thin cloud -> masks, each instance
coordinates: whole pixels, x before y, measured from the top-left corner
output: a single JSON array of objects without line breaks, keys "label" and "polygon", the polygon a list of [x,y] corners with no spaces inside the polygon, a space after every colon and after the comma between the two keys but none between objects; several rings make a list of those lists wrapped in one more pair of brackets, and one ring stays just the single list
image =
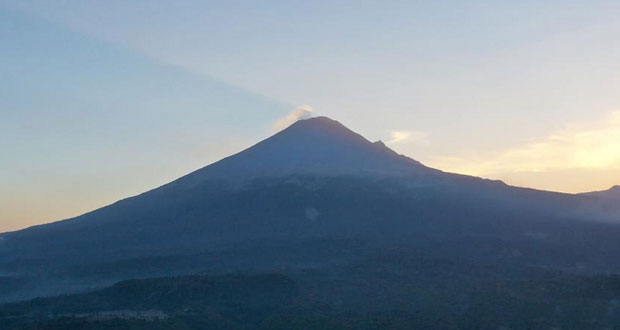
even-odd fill
[{"label": "thin cloud", "polygon": [[609,114],[608,118],[583,125],[570,125],[562,130],[541,138],[519,145],[514,146],[497,154],[482,156],[457,156],[439,157],[430,162],[435,166],[453,172],[476,175],[489,175],[518,172],[543,172],[572,169],[589,170],[604,170],[616,168],[620,168],[620,111]]},{"label": "thin cloud", "polygon": [[410,143],[428,144],[428,133],[419,131],[392,131],[390,134],[390,139],[385,143],[393,145],[395,144]]},{"label": "thin cloud", "polygon": [[299,120],[311,118],[313,114],[314,110],[310,105],[306,105],[299,106],[285,117],[277,121],[274,125],[274,131],[280,131],[286,128],[292,124]]}]

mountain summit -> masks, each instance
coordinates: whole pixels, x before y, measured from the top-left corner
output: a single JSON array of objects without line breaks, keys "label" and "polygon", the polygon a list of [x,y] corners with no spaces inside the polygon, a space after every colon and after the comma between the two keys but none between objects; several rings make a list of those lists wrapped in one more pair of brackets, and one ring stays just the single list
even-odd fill
[{"label": "mountain summit", "polygon": [[310,174],[333,175],[353,174],[360,175],[382,175],[397,176],[436,173],[437,171],[427,167],[412,159],[398,154],[381,143],[373,143],[336,121],[326,117],[315,117],[298,121],[271,137],[241,152],[199,170],[179,180],[185,182],[194,182],[212,178],[243,179],[264,176],[280,176],[294,174]]}]

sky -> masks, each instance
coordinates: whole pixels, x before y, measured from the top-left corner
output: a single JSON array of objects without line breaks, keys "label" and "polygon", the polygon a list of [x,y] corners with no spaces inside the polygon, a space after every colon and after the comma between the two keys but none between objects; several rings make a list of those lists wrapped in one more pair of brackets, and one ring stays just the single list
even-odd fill
[{"label": "sky", "polygon": [[323,115],[337,120],[371,140],[383,140],[396,151],[443,170],[502,180],[510,184],[571,193],[606,189],[620,182],[620,24],[620,4],[616,1],[293,1],[166,1],[0,0],[0,232],[75,216],[160,185],[266,138],[298,116]]}]

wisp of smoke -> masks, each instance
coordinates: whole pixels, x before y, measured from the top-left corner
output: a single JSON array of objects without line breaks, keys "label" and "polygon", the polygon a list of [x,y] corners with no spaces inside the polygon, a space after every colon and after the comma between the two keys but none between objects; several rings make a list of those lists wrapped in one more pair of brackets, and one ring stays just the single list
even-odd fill
[{"label": "wisp of smoke", "polygon": [[273,128],[277,131],[280,131],[286,128],[292,124],[299,120],[311,118],[314,110],[310,105],[306,105],[299,106],[285,117],[276,122]]}]

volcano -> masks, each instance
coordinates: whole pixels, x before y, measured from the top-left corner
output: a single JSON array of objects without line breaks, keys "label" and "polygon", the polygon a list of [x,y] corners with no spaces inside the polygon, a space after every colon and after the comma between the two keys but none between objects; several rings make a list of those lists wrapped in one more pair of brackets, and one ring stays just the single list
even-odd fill
[{"label": "volcano", "polygon": [[275,135],[241,152],[200,169],[163,186],[74,218],[0,235],[0,274],[5,280],[0,282],[1,300],[6,301],[91,289],[132,278],[207,273],[285,271],[293,275],[306,270],[336,269],[361,262],[379,262],[387,250],[405,258],[439,260],[463,260],[478,265],[498,265],[596,273],[620,271],[620,259],[615,251],[620,251],[620,226],[590,207],[592,196],[563,194],[509,186],[503,182],[443,172],[395,152],[380,142],[372,142],[325,116],[298,121]]}]

